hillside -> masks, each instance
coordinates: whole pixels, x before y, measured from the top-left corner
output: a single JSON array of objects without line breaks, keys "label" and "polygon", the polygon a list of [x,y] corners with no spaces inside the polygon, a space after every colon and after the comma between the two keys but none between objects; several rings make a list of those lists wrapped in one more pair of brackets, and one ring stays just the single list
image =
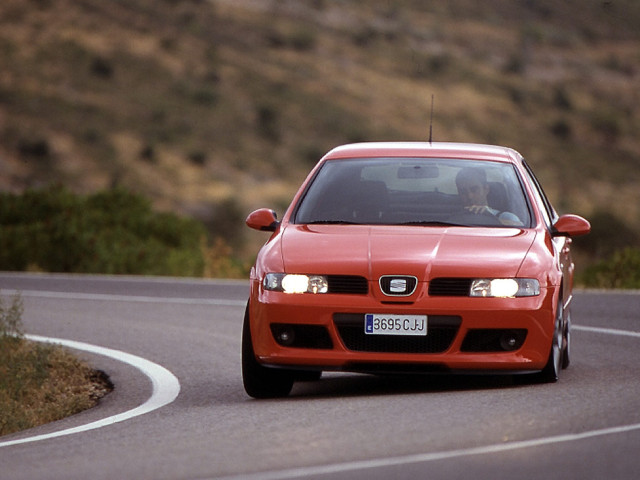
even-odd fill
[{"label": "hillside", "polygon": [[511,145],[529,159],[559,210],[602,216],[610,213],[640,233],[640,31],[640,3],[635,0],[591,1],[459,1],[210,0],[3,0],[0,5],[0,189],[14,192],[55,182],[82,194],[119,185],[149,196],[157,208],[192,215],[206,222],[214,233],[240,246],[243,219],[254,206],[272,206],[281,212],[299,183],[321,155],[336,144],[365,140],[418,140],[427,138],[431,95],[435,96],[434,139]]}]

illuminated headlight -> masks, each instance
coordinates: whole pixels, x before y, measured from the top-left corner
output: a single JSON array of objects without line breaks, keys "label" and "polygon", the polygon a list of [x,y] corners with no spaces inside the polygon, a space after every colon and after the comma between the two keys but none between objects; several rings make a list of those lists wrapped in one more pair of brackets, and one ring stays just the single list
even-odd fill
[{"label": "illuminated headlight", "polygon": [[286,274],[280,273],[269,273],[264,277],[263,286],[266,290],[279,291],[286,293],[328,293],[328,280],[326,276],[316,275]]},{"label": "illuminated headlight", "polygon": [[470,296],[475,297],[519,297],[536,296],[540,294],[540,288],[538,280],[534,279],[476,279],[472,281],[470,292]]}]

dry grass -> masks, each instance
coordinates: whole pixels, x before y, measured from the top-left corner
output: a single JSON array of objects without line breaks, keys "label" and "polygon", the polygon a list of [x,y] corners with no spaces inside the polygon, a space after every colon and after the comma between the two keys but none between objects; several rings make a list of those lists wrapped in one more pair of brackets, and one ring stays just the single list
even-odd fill
[{"label": "dry grass", "polygon": [[17,295],[8,307],[0,296],[0,436],[60,419],[95,406],[100,399],[114,388],[104,372],[94,370],[60,346],[37,343],[25,340],[22,335],[21,317],[23,310],[21,298]]},{"label": "dry grass", "polygon": [[111,390],[112,386],[105,374],[94,370],[61,347],[52,345],[43,345],[18,338],[0,337],[0,435],[3,435],[61,419],[92,407]]}]

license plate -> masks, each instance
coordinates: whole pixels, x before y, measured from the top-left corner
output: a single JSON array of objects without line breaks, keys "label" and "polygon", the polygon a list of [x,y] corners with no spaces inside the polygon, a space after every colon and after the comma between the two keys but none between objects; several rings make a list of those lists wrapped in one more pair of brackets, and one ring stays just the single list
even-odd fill
[{"label": "license plate", "polygon": [[365,314],[365,334],[378,335],[398,335],[423,336],[427,335],[427,315],[406,315],[384,314]]}]

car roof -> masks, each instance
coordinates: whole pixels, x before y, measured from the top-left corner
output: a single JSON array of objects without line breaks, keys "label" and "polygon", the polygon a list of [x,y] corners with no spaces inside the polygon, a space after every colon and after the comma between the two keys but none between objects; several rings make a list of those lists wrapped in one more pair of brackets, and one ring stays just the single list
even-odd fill
[{"label": "car roof", "polygon": [[466,143],[422,142],[366,142],[343,145],[335,148],[325,155],[324,160],[335,159],[370,157],[414,157],[437,158],[454,158],[501,161],[511,163],[522,158],[518,152],[510,148],[501,146]]}]

